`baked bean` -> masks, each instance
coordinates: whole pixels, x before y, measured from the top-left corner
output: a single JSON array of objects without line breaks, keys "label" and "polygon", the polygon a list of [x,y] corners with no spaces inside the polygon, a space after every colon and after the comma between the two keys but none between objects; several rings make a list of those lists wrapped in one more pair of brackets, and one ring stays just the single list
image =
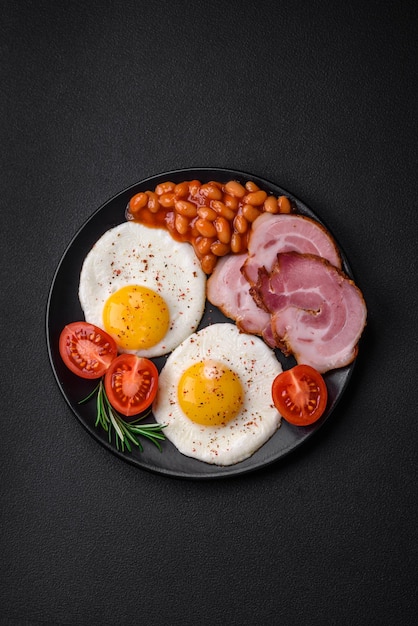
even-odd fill
[{"label": "baked bean", "polygon": [[242,250],[242,242],[241,235],[238,233],[233,232],[231,236],[231,251],[236,254],[241,252]]},{"label": "baked bean", "polygon": [[234,211],[237,211],[239,204],[239,199],[235,196],[230,195],[228,194],[224,194],[223,199],[224,204],[229,208],[230,208]]},{"label": "baked bean", "polygon": [[273,214],[277,214],[279,211],[278,201],[276,197],[274,196],[268,196],[264,202],[264,211]]},{"label": "baked bean", "polygon": [[177,231],[180,235],[184,235],[187,233],[189,226],[189,222],[188,218],[178,213],[176,213],[175,218],[175,227]]},{"label": "baked bean", "polygon": [[210,253],[211,245],[215,242],[215,238],[199,237],[197,238],[196,239],[195,246],[198,253],[198,255],[202,257]]},{"label": "baked bean", "polygon": [[253,181],[247,181],[245,185],[246,190],[249,192],[255,192],[259,190],[260,189],[258,185]]},{"label": "baked bean", "polygon": [[221,200],[223,196],[222,190],[217,186],[212,183],[205,183],[207,184],[203,184],[200,188],[200,193],[206,197],[211,200]]},{"label": "baked bean", "polygon": [[193,242],[196,238],[200,236],[200,234],[195,225],[195,220],[192,220],[191,222],[190,235],[190,241]]},{"label": "baked bean", "polygon": [[141,192],[132,197],[129,202],[129,209],[133,215],[134,215],[148,204],[148,195],[145,193]]},{"label": "baked bean", "polygon": [[261,215],[261,213],[257,208],[250,204],[245,204],[242,209],[242,213],[247,220],[247,221],[251,223],[256,220],[255,219]]},{"label": "baked bean", "polygon": [[242,234],[246,232],[248,228],[248,222],[244,215],[240,213],[235,216],[233,224],[235,230],[240,234]]},{"label": "baked bean", "polygon": [[203,218],[198,218],[194,224],[195,227],[201,236],[205,237],[215,237],[217,234],[216,222],[212,222]]},{"label": "baked bean", "polygon": [[208,253],[208,254],[204,256],[201,260],[201,267],[205,274],[211,274],[213,271],[216,265],[217,261],[218,260],[216,255],[214,254]]},{"label": "baked bean", "polygon": [[278,199],[279,212],[282,213],[290,213],[292,209],[290,201],[288,197],[284,196],[280,196]]},{"label": "baked bean", "polygon": [[197,209],[197,215],[202,218],[210,221],[214,221],[218,215],[216,211],[213,209],[207,206],[202,206]]},{"label": "baked bean", "polygon": [[176,196],[176,197],[181,198],[187,196],[189,192],[189,185],[188,181],[184,181],[175,185],[174,192]]},{"label": "baked bean", "polygon": [[232,180],[225,184],[224,189],[227,194],[240,198],[241,198],[246,194],[246,190],[244,186],[240,183],[238,181]]},{"label": "baked bean", "polygon": [[159,199],[156,193],[151,191],[147,191],[148,199],[148,201],[147,206],[151,213],[156,213],[159,211],[160,207]]},{"label": "baked bean", "polygon": [[247,250],[248,248],[248,244],[250,233],[251,232],[249,228],[245,233],[241,235],[241,247],[242,251]]},{"label": "baked bean", "polygon": [[159,196],[159,201],[162,207],[166,208],[170,208],[174,206],[175,193],[173,192],[166,192]]},{"label": "baked bean", "polygon": [[197,180],[191,180],[193,181],[189,181],[188,185],[189,189],[189,193],[192,195],[196,195],[198,192],[201,186],[201,182]]},{"label": "baked bean", "polygon": [[229,244],[231,239],[231,228],[230,223],[225,217],[219,216],[213,223],[217,233],[218,238],[220,242],[225,244]]},{"label": "baked bean", "polygon": [[211,246],[210,248],[212,253],[216,255],[218,257],[220,257],[224,256],[230,252],[230,245],[226,243],[223,243],[219,241],[215,241]]},{"label": "baked bean", "polygon": [[186,217],[191,218],[196,217],[197,213],[197,209],[196,205],[189,201],[183,200],[175,200],[174,203],[175,210],[180,214]]},{"label": "baked bean", "polygon": [[211,203],[211,207],[220,215],[231,221],[232,221],[235,216],[235,212],[224,204],[224,203],[218,200],[213,200]]},{"label": "baked bean", "polygon": [[166,181],[157,185],[155,188],[155,193],[160,196],[164,194],[169,192],[173,192],[175,188],[175,184],[174,183],[170,181]]},{"label": "baked bean", "polygon": [[259,206],[263,204],[267,197],[267,193],[263,190],[257,190],[259,191],[254,191],[247,194],[243,200],[246,204],[250,204],[254,206]]}]

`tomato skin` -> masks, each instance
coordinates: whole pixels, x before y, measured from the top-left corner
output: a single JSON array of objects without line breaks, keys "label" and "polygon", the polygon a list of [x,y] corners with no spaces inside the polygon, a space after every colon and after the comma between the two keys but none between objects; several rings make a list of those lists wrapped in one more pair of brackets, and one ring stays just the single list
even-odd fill
[{"label": "tomato skin", "polygon": [[96,379],[103,376],[111,363],[117,357],[117,346],[115,340],[103,330],[92,324],[82,321],[78,321],[67,324],[61,332],[59,342],[59,350],[61,357],[65,364],[72,372],[80,377],[88,379]]},{"label": "tomato skin", "polygon": [[152,403],[156,396],[158,385],[158,370],[154,363],[149,359],[131,354],[120,354],[112,363],[106,373],[104,381],[106,394],[110,402],[114,409],[123,415],[128,417],[139,414],[148,408]]},{"label": "tomato skin", "polygon": [[272,398],[275,406],[284,419],[293,425],[302,426],[307,426],[317,421],[323,414],[327,405],[328,393],[326,384],[321,374],[311,366],[300,364],[278,375],[273,382],[272,387]]}]

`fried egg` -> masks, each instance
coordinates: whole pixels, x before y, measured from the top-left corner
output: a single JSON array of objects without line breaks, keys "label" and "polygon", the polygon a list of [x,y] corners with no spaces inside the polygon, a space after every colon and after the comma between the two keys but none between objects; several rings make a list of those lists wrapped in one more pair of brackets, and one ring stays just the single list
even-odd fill
[{"label": "fried egg", "polygon": [[80,275],[79,298],[86,321],[103,329],[115,339],[119,352],[131,353],[150,358],[169,353],[197,328],[204,311],[205,303],[206,276],[202,270],[191,245],[185,242],[176,242],[167,231],[159,228],[151,228],[135,222],[125,222],[107,231],[95,244],[85,258]]},{"label": "fried egg", "polygon": [[268,440],[280,426],[281,418],[272,401],[271,388],[274,378],[283,371],[273,351],[258,337],[241,333],[234,324],[220,323],[208,326],[190,336],[177,347],[168,358],[160,374],[158,391],[153,406],[153,413],[157,422],[165,425],[164,434],[182,454],[211,464],[232,465],[249,457]]}]

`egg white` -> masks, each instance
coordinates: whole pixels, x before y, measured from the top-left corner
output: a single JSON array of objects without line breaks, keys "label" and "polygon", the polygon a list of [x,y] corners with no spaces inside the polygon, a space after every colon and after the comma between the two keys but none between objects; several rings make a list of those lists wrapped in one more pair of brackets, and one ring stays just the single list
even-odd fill
[{"label": "egg white", "polygon": [[146,357],[156,357],[170,352],[196,329],[203,315],[205,304],[206,276],[202,270],[191,245],[185,242],[176,242],[165,229],[147,227],[137,222],[125,222],[107,231],[95,244],[85,258],[80,275],[79,290],[79,299],[87,322],[103,328],[103,310],[105,302],[112,293],[127,285],[140,285],[152,289],[164,298],[169,310],[170,320],[169,329],[163,339],[155,345],[147,349],[137,350],[122,349],[118,351],[131,353]]},{"label": "egg white", "polygon": [[[281,417],[273,404],[271,394],[271,386],[275,377],[282,372],[282,368],[271,349],[258,337],[241,333],[234,324],[222,323],[209,326],[190,336],[178,346],[168,358],[160,374],[158,391],[153,406],[153,413],[157,422],[165,425],[164,434],[182,454],[205,462],[224,466],[235,464],[249,457],[269,439],[280,426]],[[223,426],[205,426],[192,422],[183,412],[178,402],[177,392],[178,384],[183,372],[193,364],[206,359],[222,362],[239,375],[244,393],[244,401],[240,412],[237,417]]]}]

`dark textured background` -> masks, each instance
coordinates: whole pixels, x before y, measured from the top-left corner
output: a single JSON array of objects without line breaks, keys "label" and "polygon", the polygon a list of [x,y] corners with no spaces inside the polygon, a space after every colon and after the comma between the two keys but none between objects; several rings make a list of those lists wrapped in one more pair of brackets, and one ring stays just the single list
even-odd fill
[{"label": "dark textured background", "polygon": [[[417,235],[417,4],[411,1],[279,2],[263,0],[250,6],[245,2],[69,2],[1,0],[0,4],[1,180],[1,255],[0,562],[0,624],[147,624],[234,624],[415,624],[418,605],[415,578],[417,566]],[[292,191],[324,219],[344,249],[368,304],[369,322],[351,385],[334,416],[308,444],[286,460],[243,478],[198,482],[169,478],[137,469],[108,452],[82,429],[59,392],[48,359],[44,328],[47,297],[54,271],[70,239],[93,211],[120,190],[148,176],[172,169],[196,166],[232,167],[262,176]]]}]

